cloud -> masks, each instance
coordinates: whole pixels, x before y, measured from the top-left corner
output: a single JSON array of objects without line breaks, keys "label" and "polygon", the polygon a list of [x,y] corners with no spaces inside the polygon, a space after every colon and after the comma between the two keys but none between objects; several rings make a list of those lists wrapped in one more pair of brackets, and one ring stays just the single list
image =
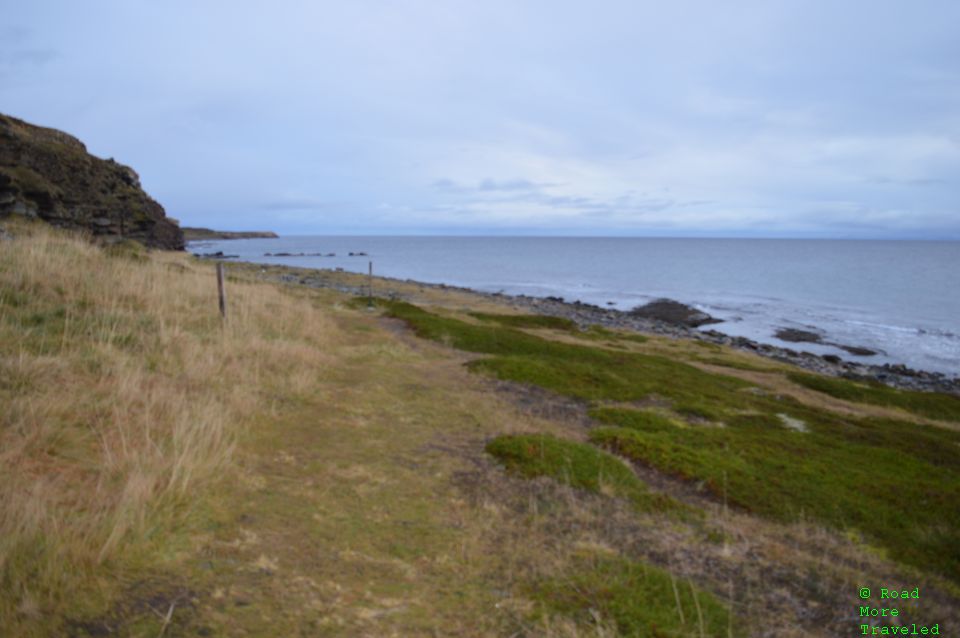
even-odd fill
[{"label": "cloud", "polygon": [[438,179],[432,182],[431,186],[438,191],[450,193],[486,193],[509,192],[530,192],[537,191],[559,185],[554,183],[544,182],[540,183],[520,178],[499,180],[487,177],[480,180],[474,184],[462,184],[448,178]]},{"label": "cloud", "polygon": [[37,46],[33,41],[33,31],[23,27],[14,25],[0,28],[0,75],[8,76],[34,73],[41,67],[48,65],[61,55],[56,48],[44,46]]},{"label": "cloud", "polygon": [[910,7],[894,2],[808,0],[804,3],[745,0],[740,12],[706,0],[673,3],[615,0],[597,6],[548,0],[428,3],[414,0],[325,4],[294,0],[268,5],[250,0],[148,3],[33,0],[8,4],[0,34],[0,105],[14,115],[76,134],[95,152],[135,165],[148,189],[176,216],[202,224],[206,215],[256,228],[266,216],[304,232],[348,227],[375,233],[387,227],[535,229],[542,234],[564,229],[642,234],[667,227],[675,232],[830,232],[861,217],[890,237],[948,230],[960,238],[960,44],[953,26],[960,21],[960,2],[932,0]]},{"label": "cloud", "polygon": [[335,202],[321,199],[311,198],[284,198],[273,201],[262,202],[259,206],[260,209],[268,211],[293,211],[316,210],[326,210],[345,207],[344,202]]},{"label": "cloud", "polygon": [[495,191],[505,191],[509,192],[516,191],[535,191],[546,187],[553,186],[553,184],[547,183],[538,184],[526,179],[518,179],[498,181],[490,178],[486,178],[479,183],[479,190],[488,192]]}]

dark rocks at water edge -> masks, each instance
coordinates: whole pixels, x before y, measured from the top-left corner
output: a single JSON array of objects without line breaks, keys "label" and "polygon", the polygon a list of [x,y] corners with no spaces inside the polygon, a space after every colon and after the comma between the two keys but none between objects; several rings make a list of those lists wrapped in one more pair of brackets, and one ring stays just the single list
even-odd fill
[{"label": "dark rocks at water edge", "polygon": [[15,215],[40,219],[60,228],[85,231],[106,241],[132,239],[154,248],[182,250],[184,246],[183,234],[176,221],[167,217],[164,208],[142,190],[138,175],[134,170],[111,159],[104,160],[89,154],[84,144],[69,134],[53,129],[36,126],[12,117],[0,114],[0,218]]},{"label": "dark rocks at water edge", "polygon": [[831,344],[846,351],[850,354],[857,356],[874,356],[878,354],[878,352],[870,349],[859,346],[854,346],[835,344]]},{"label": "dark rocks at water edge", "polygon": [[262,256],[269,257],[334,257],[335,253],[322,254],[324,253],[295,253],[283,252],[273,253],[267,252]]},{"label": "dark rocks at water edge", "polygon": [[225,254],[221,251],[210,253],[204,253],[196,254],[195,256],[202,259],[239,259],[239,255],[235,255]]},{"label": "dark rocks at water edge", "polygon": [[818,333],[801,329],[789,328],[781,328],[776,331],[775,337],[783,341],[797,343],[823,343],[822,336]]},{"label": "dark rocks at water edge", "polygon": [[723,321],[713,317],[706,313],[685,304],[669,299],[661,298],[642,306],[637,307],[629,311],[630,316],[658,320],[669,324],[693,328],[708,324],[719,323]]},{"label": "dark rocks at water edge", "polygon": [[[783,341],[795,343],[809,343],[827,345],[836,347],[856,356],[874,356],[878,354],[877,351],[860,346],[853,346],[841,344],[833,342],[825,341],[820,333],[807,330],[792,328],[780,328],[775,332],[774,336]],[[824,358],[832,356],[826,354]]]},{"label": "dark rocks at water edge", "polygon": [[[262,256],[269,257],[336,257],[336,253],[322,253],[318,252],[312,253],[307,253],[303,252],[297,253],[281,252],[273,253],[267,252]],[[349,252],[348,257],[365,257],[370,256],[365,252]]]}]

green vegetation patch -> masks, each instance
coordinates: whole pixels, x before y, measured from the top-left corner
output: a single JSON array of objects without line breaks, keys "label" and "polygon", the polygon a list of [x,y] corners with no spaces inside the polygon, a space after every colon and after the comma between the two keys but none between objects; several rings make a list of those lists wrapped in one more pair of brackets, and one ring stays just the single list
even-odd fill
[{"label": "green vegetation patch", "polygon": [[574,331],[578,330],[577,324],[571,320],[566,318],[542,315],[506,315],[483,313],[477,312],[469,315],[483,321],[495,323],[504,326],[516,328],[541,329],[551,329],[567,331]]},{"label": "green vegetation patch", "polygon": [[713,494],[760,515],[788,522],[812,517],[840,529],[854,529],[890,551],[890,557],[905,563],[937,571],[960,580],[960,470],[960,433],[898,421],[874,419],[847,420],[793,405],[788,415],[805,423],[807,432],[789,431],[777,415],[743,414],[728,420],[725,427],[678,427],[650,418],[647,413],[626,409],[600,409],[590,412],[595,419],[616,427],[601,427],[591,432],[591,441],[637,461],[683,479],[702,482]]},{"label": "green vegetation patch", "polygon": [[588,411],[591,417],[602,422],[610,422],[610,415],[617,415],[616,425],[633,429],[655,431],[670,431],[678,427],[678,423],[666,416],[650,410],[643,410],[608,408],[599,408]]},{"label": "green vegetation patch", "polygon": [[580,338],[593,341],[610,341],[614,342],[623,341],[638,343],[646,343],[649,339],[642,335],[617,332],[599,325],[591,325],[583,329],[575,322],[567,318],[542,315],[507,315],[483,313],[476,312],[469,315],[475,318],[506,327],[522,329],[550,329],[568,332]]},{"label": "green vegetation patch", "polygon": [[833,397],[850,401],[899,408],[924,417],[953,421],[960,421],[960,397],[939,393],[921,392],[896,389],[876,382],[859,382],[798,372],[790,372],[787,376],[793,382],[813,390],[827,394]]},{"label": "green vegetation patch", "polygon": [[590,346],[557,342],[507,327],[475,325],[451,318],[438,316],[405,302],[381,301],[377,303],[386,309],[388,315],[404,320],[418,336],[442,342],[466,351],[494,355],[471,363],[471,369],[487,373],[504,380],[534,384],[582,400],[634,401],[654,394],[682,402],[708,401],[715,404],[719,413],[749,408],[754,402],[753,395],[738,391],[751,385],[733,377],[706,372],[687,364],[661,356],[627,352],[618,352]]},{"label": "green vegetation patch", "polygon": [[741,627],[733,622],[729,610],[711,593],[695,588],[689,581],[677,580],[668,572],[650,565],[621,558],[604,558],[586,561],[577,572],[539,583],[531,596],[552,612],[573,616],[580,624],[587,625],[595,622],[598,614],[600,622],[615,624],[617,635],[636,637],[724,636],[744,635]]},{"label": "green vegetation patch", "polygon": [[718,357],[709,357],[707,358],[698,358],[697,361],[707,364],[721,366],[740,370],[758,372],[771,372],[777,369],[773,367],[763,367],[760,365],[753,365],[737,359]]},{"label": "green vegetation patch", "polygon": [[599,325],[592,325],[577,336],[592,340],[607,340],[617,342],[623,342],[645,343],[650,340],[642,335],[614,331]]},{"label": "green vegetation patch", "polygon": [[20,190],[28,197],[37,195],[50,196],[60,191],[44,177],[26,166],[10,166],[3,167],[0,171],[12,176]]},{"label": "green vegetation patch", "polygon": [[[783,521],[816,520],[836,529],[858,531],[869,541],[888,550],[892,559],[960,579],[960,455],[960,433],[896,420],[848,417],[805,405],[789,397],[759,392],[747,381],[702,370],[667,357],[556,342],[504,326],[475,325],[432,314],[409,304],[387,303],[386,312],[407,322],[417,334],[464,350],[490,355],[471,362],[470,368],[506,380],[529,383],[587,402],[630,402],[655,397],[669,401],[673,411],[686,417],[693,425],[683,428],[635,409],[593,409],[592,416],[607,425],[591,432],[591,442],[682,479],[700,482],[716,496],[765,517]],[[933,418],[960,418],[960,400],[944,395],[900,391],[793,372],[791,380],[845,398],[902,407]]]},{"label": "green vegetation patch", "polygon": [[566,440],[545,434],[507,435],[498,437],[487,444],[486,451],[503,463],[507,470],[528,478],[547,476],[567,485],[597,493],[607,491],[616,496],[628,499],[643,510],[662,509],[669,506],[670,501],[651,494],[644,483],[620,460],[606,452],[590,445]]}]

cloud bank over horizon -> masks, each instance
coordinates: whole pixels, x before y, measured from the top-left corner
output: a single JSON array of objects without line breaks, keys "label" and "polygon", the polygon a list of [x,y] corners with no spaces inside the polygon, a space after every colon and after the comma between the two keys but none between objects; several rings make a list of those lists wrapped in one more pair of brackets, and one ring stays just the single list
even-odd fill
[{"label": "cloud bank over horizon", "polygon": [[350,3],[308,2],[93,0],[89,2],[0,0],[0,111],[77,135],[94,153],[135,167],[148,191],[184,224],[236,229],[272,229],[284,234],[527,234],[914,238],[960,239],[960,3],[946,0],[909,4],[887,0],[833,3],[822,0],[742,0],[734,3],[605,1],[590,5],[566,1],[360,0]]}]

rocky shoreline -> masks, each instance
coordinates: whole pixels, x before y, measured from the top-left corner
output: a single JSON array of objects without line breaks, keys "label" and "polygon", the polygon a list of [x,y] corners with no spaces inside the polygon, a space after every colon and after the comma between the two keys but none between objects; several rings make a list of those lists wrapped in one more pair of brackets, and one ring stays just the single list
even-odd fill
[{"label": "rocky shoreline", "polygon": [[[376,296],[407,300],[409,295],[389,290],[389,283],[394,282],[417,286],[421,288],[460,292],[504,304],[536,314],[566,318],[585,328],[594,325],[680,339],[691,339],[731,347],[822,374],[862,381],[873,381],[901,389],[947,393],[960,396],[960,377],[950,377],[941,373],[913,369],[901,364],[872,365],[844,360],[835,355],[821,355],[758,342],[744,337],[727,335],[713,329],[702,330],[661,320],[632,311],[622,311],[556,297],[543,298],[499,293],[488,293],[463,287],[377,277]],[[359,296],[368,295],[367,285],[353,285],[342,281],[343,272],[274,266],[270,270],[280,272],[268,273],[261,268],[261,278],[318,288],[328,288]],[[712,323],[704,320],[695,325]]]},{"label": "rocky shoreline", "polygon": [[677,325],[654,319],[636,317],[630,313],[577,302],[570,303],[557,299],[539,299],[521,296],[509,299],[538,313],[569,318],[582,326],[599,325],[610,328],[626,329],[678,338],[693,339],[730,347],[823,374],[865,381],[876,381],[896,388],[950,393],[960,396],[960,378],[952,378],[940,373],[913,369],[901,364],[872,365],[844,360],[837,355],[822,355],[758,342],[744,337],[727,335],[713,329],[703,330]]}]

